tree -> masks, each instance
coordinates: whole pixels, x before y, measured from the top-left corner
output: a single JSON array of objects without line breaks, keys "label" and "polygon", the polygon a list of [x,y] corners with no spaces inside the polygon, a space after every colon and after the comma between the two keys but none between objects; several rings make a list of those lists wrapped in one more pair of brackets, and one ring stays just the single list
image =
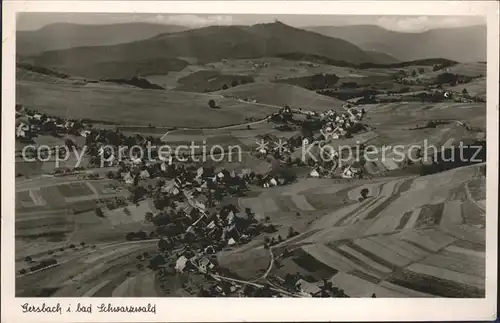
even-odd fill
[{"label": "tree", "polygon": [[166,250],[170,249],[170,245],[167,240],[163,239],[159,239],[161,240],[158,243],[158,248],[161,250]]},{"label": "tree", "polygon": [[25,258],[25,262],[30,263],[33,261],[32,258],[33,257],[27,256]]},{"label": "tree", "polygon": [[228,89],[228,87],[225,83],[222,87],[223,91],[224,90]]},{"label": "tree", "polygon": [[294,227],[290,227],[288,231],[287,239],[288,238],[290,238],[295,236],[298,235],[298,231],[297,233],[293,228]]},{"label": "tree", "polygon": [[412,77],[416,77],[417,75],[417,74],[416,70],[413,70],[412,73]]},{"label": "tree", "polygon": [[239,85],[238,80],[234,80],[231,82],[231,86],[234,87]]},{"label": "tree", "polygon": [[145,221],[149,222],[153,222],[154,218],[154,216],[152,212],[147,212],[145,215]]},{"label": "tree", "polygon": [[138,231],[136,234],[136,236],[139,240],[143,240],[147,239],[147,235],[144,231],[140,230],[142,231]]},{"label": "tree", "polygon": [[150,260],[150,264],[149,264],[151,268],[156,269],[160,266],[167,264],[165,258],[161,255],[158,254]]},{"label": "tree", "polygon": [[85,242],[81,242],[80,245],[82,247],[83,247],[87,244]]},{"label": "tree", "polygon": [[102,212],[101,208],[96,208],[95,211],[96,216],[100,217],[104,217],[103,210]]},{"label": "tree", "polygon": [[209,107],[211,108],[215,108],[216,106],[216,104],[214,100],[212,99],[211,98],[208,102]]},{"label": "tree", "polygon": [[462,91],[462,94],[465,96],[469,95],[468,94],[468,92],[466,88],[465,87]]},{"label": "tree", "polygon": [[360,193],[361,195],[361,197],[363,200],[366,199],[369,193],[369,190],[367,188],[363,188]]}]

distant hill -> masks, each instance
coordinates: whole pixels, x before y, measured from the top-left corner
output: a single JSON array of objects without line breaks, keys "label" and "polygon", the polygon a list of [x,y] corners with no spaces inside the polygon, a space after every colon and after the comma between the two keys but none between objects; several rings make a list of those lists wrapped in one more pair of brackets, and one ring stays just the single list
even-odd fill
[{"label": "distant hill", "polygon": [[261,24],[250,26],[213,26],[174,33],[162,34],[149,39],[122,44],[106,46],[80,47],[63,50],[45,52],[31,58],[30,62],[38,66],[56,68],[69,74],[90,77],[101,77],[114,78],[116,75],[103,75],[97,65],[108,62],[117,62],[146,61],[160,58],[195,57],[201,62],[212,62],[227,58],[275,57],[285,53],[301,53],[326,57],[333,60],[343,61],[356,64],[369,62],[380,63],[381,55],[373,56],[347,41],[296,28],[278,22],[267,24]]},{"label": "distant hill", "polygon": [[454,28],[433,29],[425,32],[417,33],[408,33],[392,31],[373,25],[357,25],[355,26],[329,26],[307,27],[305,29],[329,36],[347,40],[367,51],[373,51],[385,53],[402,61],[407,61],[426,58],[440,57],[462,62],[486,61],[486,26],[477,26]]},{"label": "distant hill", "polygon": [[182,26],[145,23],[128,23],[104,25],[83,25],[68,23],[58,23],[49,25],[37,30],[31,31],[17,31],[16,35],[17,39],[17,55],[34,55],[45,51],[54,50],[66,49],[74,47],[111,45],[136,41],[153,37],[162,34],[183,31],[189,28]]}]

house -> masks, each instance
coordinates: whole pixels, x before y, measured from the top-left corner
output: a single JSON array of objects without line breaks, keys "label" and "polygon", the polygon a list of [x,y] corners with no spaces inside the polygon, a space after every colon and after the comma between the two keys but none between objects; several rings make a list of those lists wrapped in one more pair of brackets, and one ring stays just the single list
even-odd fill
[{"label": "house", "polygon": [[141,171],[139,175],[139,176],[141,179],[145,179],[150,178],[150,176],[149,172],[145,169]]},{"label": "house", "polygon": [[204,257],[198,262],[198,266],[199,270],[203,273],[207,273],[208,271],[213,269],[215,266],[208,258]]},{"label": "house", "polygon": [[353,178],[354,174],[354,173],[350,166],[349,166],[345,168],[342,175],[343,178]]},{"label": "house", "polygon": [[132,184],[134,183],[134,179],[132,175],[131,176],[130,172],[126,173],[123,179],[127,184]]},{"label": "house", "polygon": [[91,131],[89,130],[82,130],[80,133],[80,134],[82,137],[86,137],[90,135],[91,133]]},{"label": "house", "polygon": [[307,294],[311,296],[318,294],[321,290],[318,286],[308,282],[302,279],[299,279],[296,283],[295,285],[297,289],[298,289],[307,295]]},{"label": "house", "polygon": [[310,172],[309,176],[314,177],[312,178],[316,178],[320,177],[320,176],[319,172],[315,169],[314,169]]},{"label": "house", "polygon": [[188,260],[185,256],[182,256],[178,258],[176,262],[175,269],[178,272],[182,273],[186,267]]}]

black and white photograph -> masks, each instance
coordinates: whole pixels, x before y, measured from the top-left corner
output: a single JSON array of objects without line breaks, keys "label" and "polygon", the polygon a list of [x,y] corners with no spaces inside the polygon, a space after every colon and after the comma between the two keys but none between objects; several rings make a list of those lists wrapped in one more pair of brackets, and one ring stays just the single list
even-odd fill
[{"label": "black and white photograph", "polygon": [[[487,191],[487,177],[498,164],[487,164],[486,140],[488,120],[488,32],[486,15],[355,14],[210,13],[148,12],[53,12],[17,12],[15,23],[15,92],[10,108],[15,157],[10,173],[15,190],[9,203],[13,226],[12,246],[15,298],[30,298],[21,312],[44,312],[38,300],[73,298],[106,298],[112,300],[94,305],[93,311],[114,312],[113,298],[420,298],[485,299],[490,284],[487,272],[487,229],[494,214],[487,214],[487,200],[496,204],[497,191]],[[78,304],[79,312],[92,311],[92,305]],[[158,311],[151,304],[136,311]]]}]

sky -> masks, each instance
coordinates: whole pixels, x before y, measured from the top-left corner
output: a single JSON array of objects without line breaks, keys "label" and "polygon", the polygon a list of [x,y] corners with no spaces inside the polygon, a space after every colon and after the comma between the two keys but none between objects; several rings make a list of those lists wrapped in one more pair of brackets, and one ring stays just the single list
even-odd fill
[{"label": "sky", "polygon": [[484,17],[474,16],[362,16],[340,15],[218,15],[171,14],[119,13],[20,13],[17,18],[17,30],[35,30],[50,24],[64,22],[82,24],[109,24],[133,22],[143,22],[180,25],[196,28],[212,25],[250,25],[258,23],[272,22],[276,19],[286,24],[297,27],[316,26],[377,25],[386,29],[403,32],[422,32],[430,29],[441,28],[447,28],[486,24]]}]

